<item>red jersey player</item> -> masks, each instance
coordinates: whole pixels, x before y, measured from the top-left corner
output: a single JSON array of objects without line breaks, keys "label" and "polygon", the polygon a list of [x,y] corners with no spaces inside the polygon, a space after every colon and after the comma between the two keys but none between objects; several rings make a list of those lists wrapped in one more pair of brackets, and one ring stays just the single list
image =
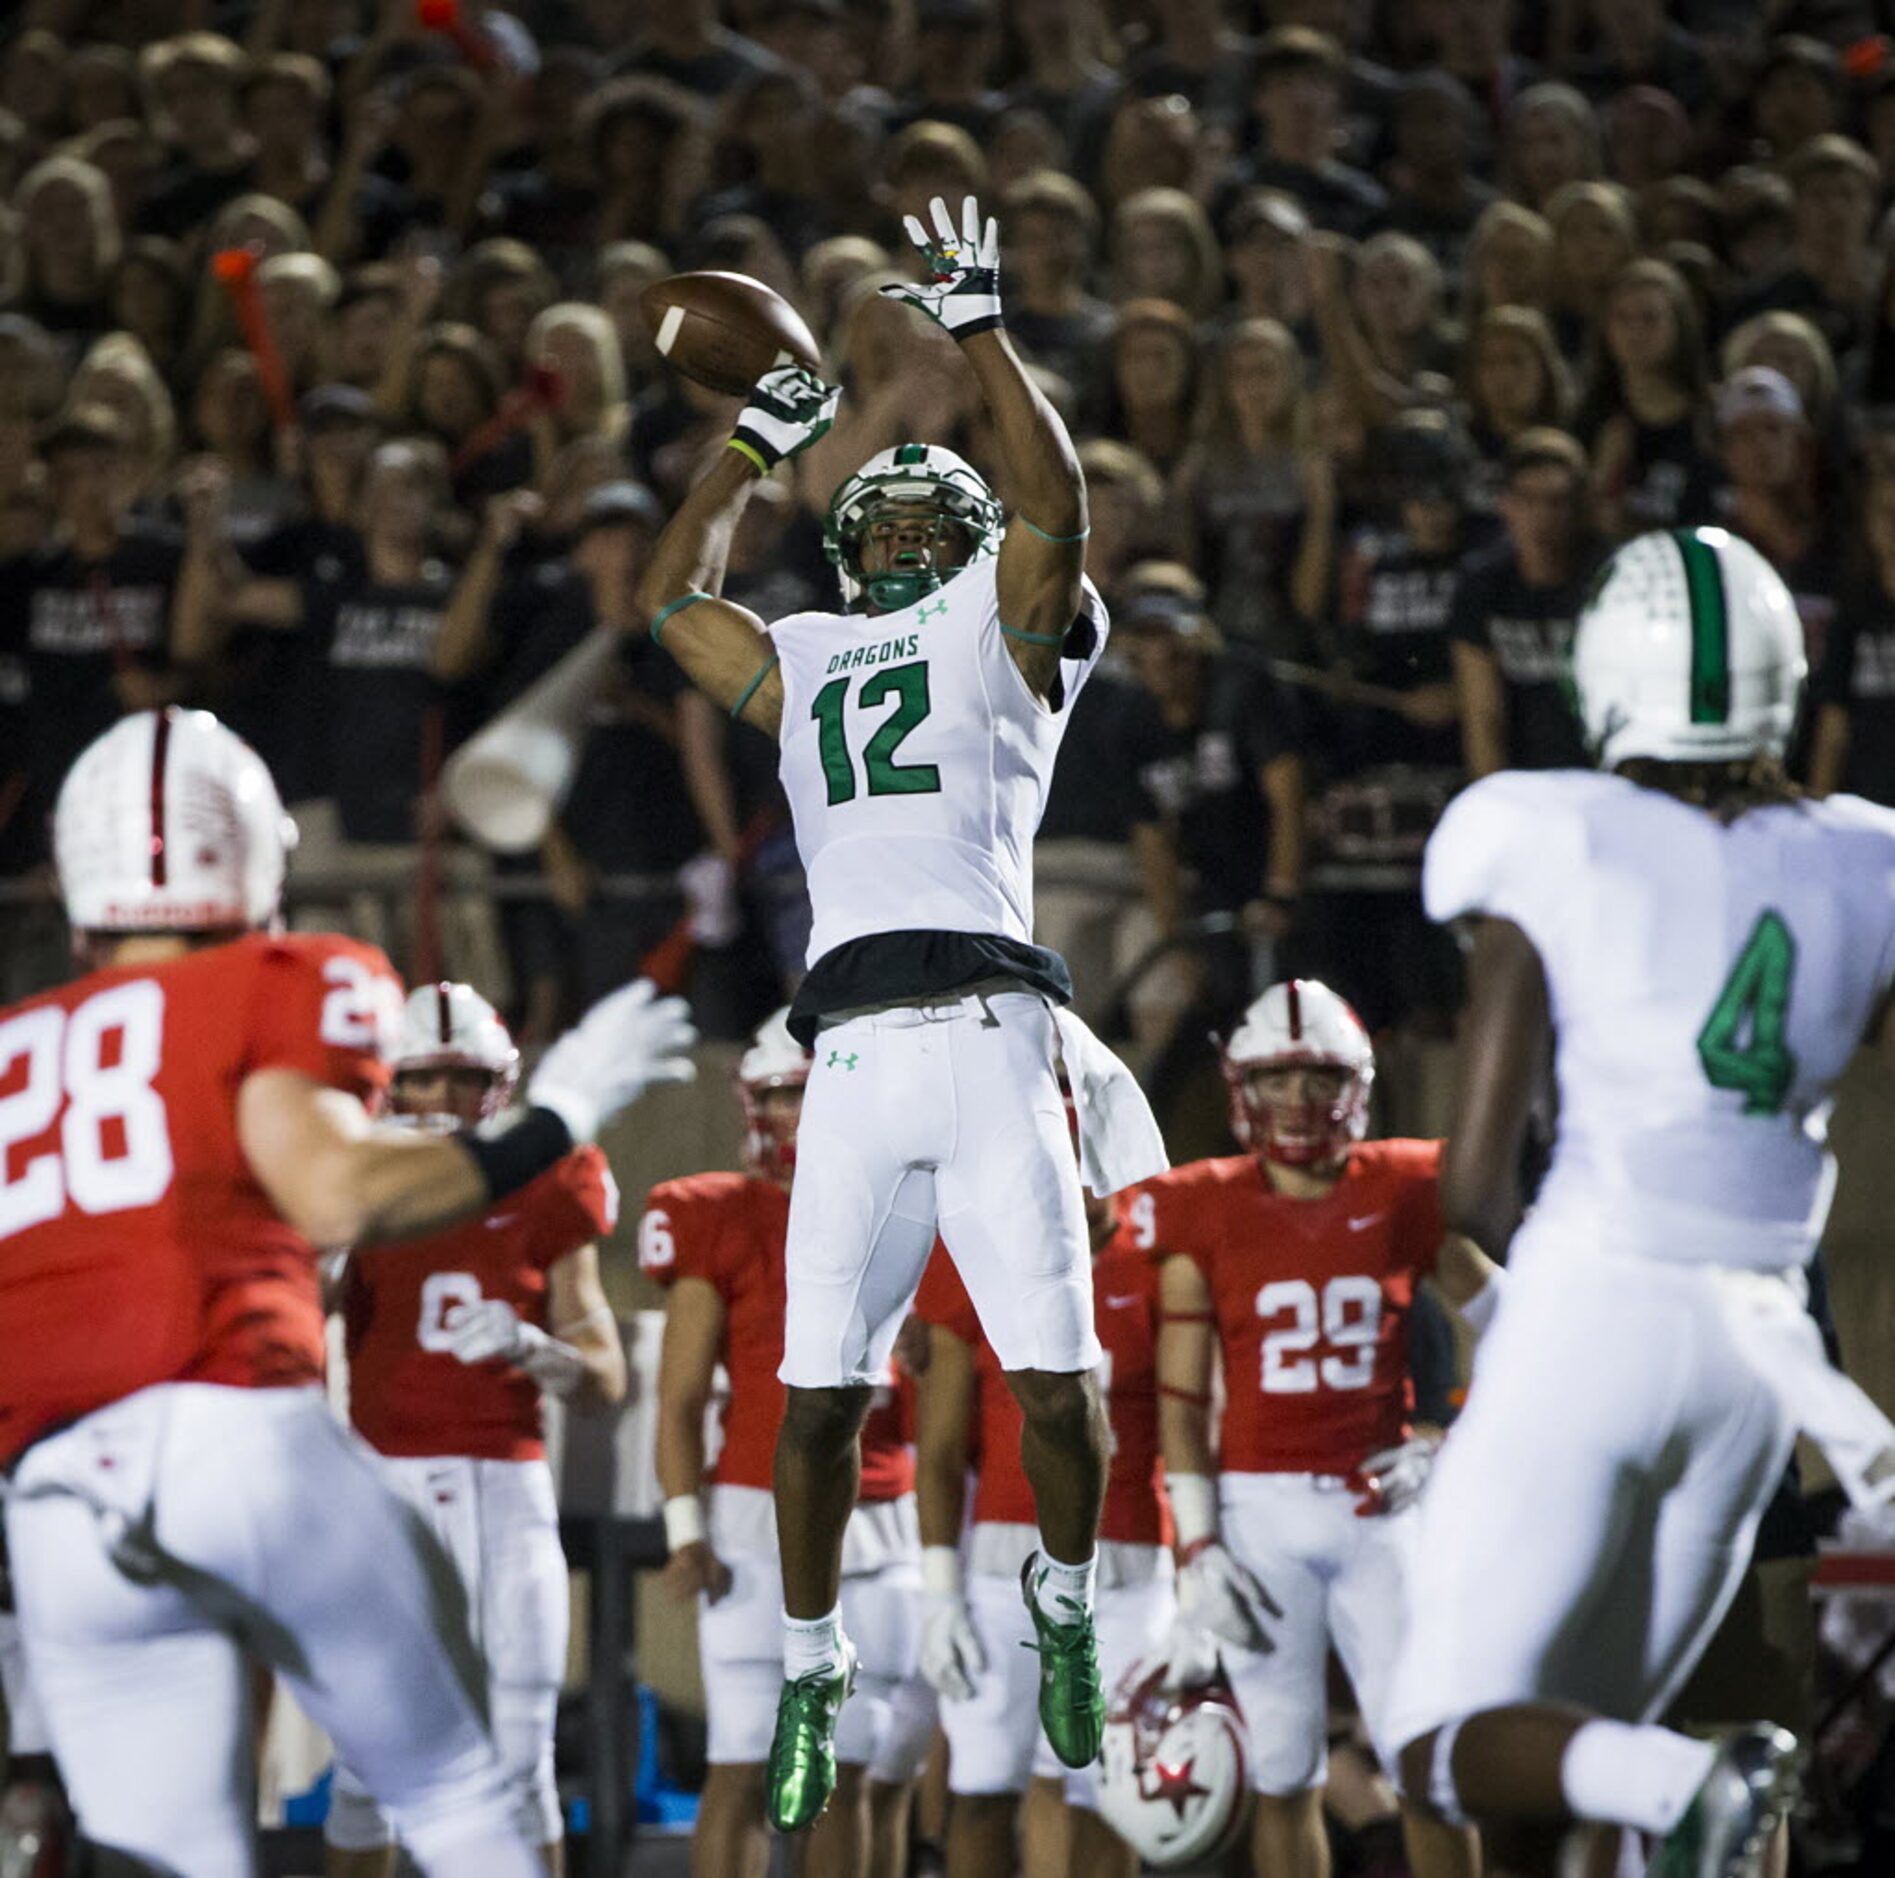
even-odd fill
[{"label": "red jersey player", "polygon": [[[949,1878],[988,1878],[1014,1869],[1018,1805],[1031,1777],[1070,1804],[1069,1871],[1136,1878],[1138,1859],[1098,1817],[1091,1768],[1070,1773],[1059,1764],[1038,1723],[1032,1623],[1018,1592],[1022,1569],[1040,1544],[1033,1497],[1020,1455],[1024,1418],[958,1274],[938,1245],[916,1300],[916,1314],[930,1325],[929,1364],[918,1385],[918,1488],[929,1610],[922,1651],[922,1670],[942,1696],[941,1720],[950,1748]],[[1087,1193],[1084,1200],[1092,1254],[1094,1324],[1104,1352],[1099,1374],[1110,1426],[1108,1477],[1101,1522],[1096,1622],[1104,1687],[1165,1638],[1174,1616],[1170,1518],[1159,1476],[1156,1375],[1159,1298],[1158,1272],[1112,1200]],[[977,1474],[963,1577],[963,1499],[970,1464]]]},{"label": "red jersey player", "polygon": [[[1483,1289],[1490,1267],[1469,1244],[1444,1237],[1437,1197],[1438,1143],[1363,1140],[1374,1065],[1370,1040],[1352,1009],[1325,985],[1304,979],[1275,985],[1253,1004],[1224,1052],[1235,1133],[1250,1152],[1177,1168],[1142,1187],[1128,1205],[1139,1244],[1162,1263],[1164,1326],[1159,1359],[1160,1417],[1183,1566],[1179,1598],[1186,1619],[1218,1637],[1249,1729],[1253,1785],[1252,1864],[1259,1878],[1325,1878],[1329,1860],[1319,1804],[1325,1764],[1326,1664],[1334,1644],[1379,1750],[1382,1701],[1397,1646],[1413,1520],[1408,1510],[1426,1475],[1432,1444],[1410,1438],[1407,1317],[1419,1279],[1434,1274],[1452,1302]],[[1448,1878],[1473,1869],[1470,1839],[1412,1811],[1404,1820],[1418,1878]],[[1209,1437],[1212,1359],[1221,1358],[1226,1404],[1216,1456]]]},{"label": "red jersey player", "polygon": [[390,1240],[484,1213],[553,1164],[652,1081],[688,1072],[689,1023],[642,984],[606,999],[546,1054],[521,1121],[484,1139],[377,1132],[365,1105],[380,1092],[401,993],[380,954],[342,938],[274,935],[288,825],[262,761],[206,713],[165,710],[126,718],[82,753],[60,791],[53,830],[60,887],[85,972],[71,984],[0,1013],[0,1471],[8,1472],[7,1539],[27,1659],[83,1834],[133,1864],[205,1878],[244,1878],[253,1868],[247,1657],[268,1661],[391,1809],[423,1870],[463,1878],[537,1878],[541,1863],[515,1821],[472,1680],[479,1669],[464,1619],[438,1596],[439,1553],[329,1411],[319,1386],[324,1331],[313,1247]]},{"label": "red jersey player", "polygon": [[[659,1378],[657,1457],[671,1558],[665,1577],[673,1594],[698,1600],[699,1645],[709,1718],[708,1774],[692,1848],[694,1878],[762,1878],[770,1854],[765,1815],[765,1772],[783,1674],[782,1592],[771,1487],[775,1447],[784,1405],[785,1240],[801,1103],[810,1060],[780,1011],[764,1025],[739,1063],[748,1173],[705,1173],[654,1187],[639,1232],[641,1270],[669,1291]],[[861,1438],[861,1493],[845,1537],[841,1596],[846,1630],[861,1654],[853,1691],[840,1712],[836,1748],[840,1771],[836,1798],[811,1831],[809,1870],[846,1878],[876,1870],[900,1869],[886,1853],[913,1770],[897,1735],[896,1696],[917,1663],[919,1573],[913,1459],[904,1431],[899,1394],[879,1389]],[[719,1365],[729,1379],[716,1464],[705,1466],[705,1418]]]},{"label": "red jersey player", "polygon": [[[430,1525],[459,1569],[487,1666],[489,1719],[522,1826],[556,1872],[562,1828],[553,1764],[553,1728],[567,1649],[568,1594],[552,1479],[545,1463],[541,1424],[542,1390],[583,1409],[609,1407],[625,1396],[626,1368],[617,1326],[601,1285],[594,1241],[617,1223],[617,1189],[602,1153],[585,1145],[481,1218],[347,1262],[342,1288],[353,1425],[383,1457],[390,1482]],[[407,1000],[387,1107],[396,1122],[448,1131],[492,1123],[506,1112],[518,1075],[519,1054],[497,1012],[470,985],[442,983],[418,988]],[[394,1870],[394,1827],[352,1768],[338,1765],[325,1827],[328,1878],[387,1878]]]}]

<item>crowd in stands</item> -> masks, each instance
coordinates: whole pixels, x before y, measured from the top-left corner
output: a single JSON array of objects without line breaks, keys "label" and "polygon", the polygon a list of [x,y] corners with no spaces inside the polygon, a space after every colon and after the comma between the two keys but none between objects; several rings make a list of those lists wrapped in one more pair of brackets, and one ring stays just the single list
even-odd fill
[{"label": "crowd in stands", "polygon": [[[768,747],[699,699],[644,633],[631,597],[657,528],[724,438],[738,406],[664,367],[640,312],[641,289],[677,269],[732,268],[771,284],[802,309],[847,395],[834,431],[750,505],[729,590],[767,618],[836,601],[819,522],[834,485],[872,452],[913,435],[957,448],[1008,494],[970,379],[951,342],[874,288],[911,263],[901,217],[972,192],[1000,217],[1008,324],[1078,439],[1092,494],[1089,567],[1116,621],[1111,666],[1079,701],[1043,834],[1042,911],[1099,1017],[1151,1045],[1197,1036],[1247,995],[1258,945],[1341,986],[1376,1027],[1442,1020],[1458,996],[1455,952],[1421,918],[1412,869],[1434,815],[1466,776],[1584,760],[1563,680],[1570,629],[1602,550],[1640,529],[1719,522],[1757,543],[1796,595],[1813,675],[1798,778],[1895,803],[1895,145],[1895,53],[1863,0],[516,0],[23,0],[0,37],[0,865],[22,899],[44,868],[46,812],[67,763],[116,713],[173,699],[211,704],[265,754],[302,828],[303,903],[412,883],[440,759],[602,622],[625,629],[623,660],[591,703],[576,786],[538,853],[446,856],[449,884],[490,879],[501,915],[446,932],[452,964],[507,998],[529,1037],[631,972],[691,907],[703,923],[710,1024],[743,1032],[797,970],[805,918]],[[1142,951],[1212,926],[1105,1007]],[[239,273],[268,325],[274,359],[249,344]]]}]

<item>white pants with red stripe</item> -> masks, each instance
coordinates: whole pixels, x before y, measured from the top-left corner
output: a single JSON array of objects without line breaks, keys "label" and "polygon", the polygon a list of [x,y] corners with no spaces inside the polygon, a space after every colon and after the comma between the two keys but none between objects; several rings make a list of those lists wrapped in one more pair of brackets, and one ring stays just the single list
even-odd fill
[{"label": "white pants with red stripe", "polygon": [[18,1463],[6,1501],[7,1535],[27,1654],[62,1772],[85,1835],[162,1871],[197,1878],[252,1878],[255,1750],[249,1710],[251,1659],[267,1662],[391,1809],[421,1869],[455,1878],[540,1878],[540,1860],[516,1820],[483,1718],[484,1685],[457,1579],[443,1553],[314,1389],[258,1390],[178,1383],[144,1390],[37,1443]]},{"label": "white pants with red stripe", "polygon": [[[486,1661],[489,1718],[520,1832],[539,1845],[558,1843],[563,1825],[554,1774],[554,1724],[565,1665],[569,1624],[568,1580],[551,1473],[544,1461],[507,1461],[450,1457],[379,1457],[382,1470],[401,1497],[421,1515],[452,1560],[464,1588],[475,1641]],[[397,1823],[350,1764],[338,1758],[325,1834],[328,1843],[343,1850],[361,1850],[394,1844]]]}]

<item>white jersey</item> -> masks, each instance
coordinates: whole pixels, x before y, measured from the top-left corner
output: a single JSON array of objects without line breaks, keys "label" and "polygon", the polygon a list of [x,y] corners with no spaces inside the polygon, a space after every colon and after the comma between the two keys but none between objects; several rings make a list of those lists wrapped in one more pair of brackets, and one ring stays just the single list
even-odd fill
[{"label": "white jersey", "polygon": [[1556,1041],[1559,1116],[1552,1162],[1534,1207],[1531,1239],[1557,1224],[1561,1240],[1652,1258],[1770,1269],[1802,1264],[1814,1251],[1834,1181],[1824,1141],[1829,1097],[1895,977],[1895,813],[1846,797],[1749,811],[1731,824],[1618,776],[1586,772],[1505,773],[1477,782],[1451,805],[1427,846],[1423,897],[1434,920],[1484,913],[1518,924],[1544,964]]},{"label": "white jersey", "polygon": [[1063,696],[1057,711],[1034,695],[1012,660],[999,626],[995,559],[984,557],[911,607],[882,615],[809,613],[787,617],[770,628],[785,690],[779,761],[813,909],[809,965],[848,941],[883,932],[929,930],[995,935],[1030,944],[1033,926],[1032,848],[1071,705],[1104,645],[1107,615],[1088,584],[1081,605],[1096,628],[1085,657],[1062,663]]}]

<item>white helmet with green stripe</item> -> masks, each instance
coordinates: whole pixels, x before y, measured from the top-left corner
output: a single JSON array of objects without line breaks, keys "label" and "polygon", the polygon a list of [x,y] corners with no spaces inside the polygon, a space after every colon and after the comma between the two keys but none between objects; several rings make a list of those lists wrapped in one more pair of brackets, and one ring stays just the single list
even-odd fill
[{"label": "white helmet with green stripe", "polygon": [[1608,770],[1635,756],[1677,762],[1736,761],[1766,753],[1781,755],[1791,738],[1806,670],[1801,626],[1787,586],[1756,548],[1721,528],[1699,527],[1647,533],[1619,547],[1603,568],[1577,621],[1572,664],[1580,711],[1597,763]]},{"label": "white helmet with green stripe", "polygon": [[[826,557],[837,569],[846,605],[852,610],[865,596],[881,611],[896,611],[932,592],[963,565],[997,552],[1002,508],[983,478],[962,458],[941,446],[910,442],[880,452],[838,488],[825,518],[823,534]],[[860,552],[869,524],[880,511],[893,504],[933,512],[940,528],[955,527],[965,532],[969,549],[963,558],[943,566],[942,539],[926,557],[869,577],[861,569]]]}]

